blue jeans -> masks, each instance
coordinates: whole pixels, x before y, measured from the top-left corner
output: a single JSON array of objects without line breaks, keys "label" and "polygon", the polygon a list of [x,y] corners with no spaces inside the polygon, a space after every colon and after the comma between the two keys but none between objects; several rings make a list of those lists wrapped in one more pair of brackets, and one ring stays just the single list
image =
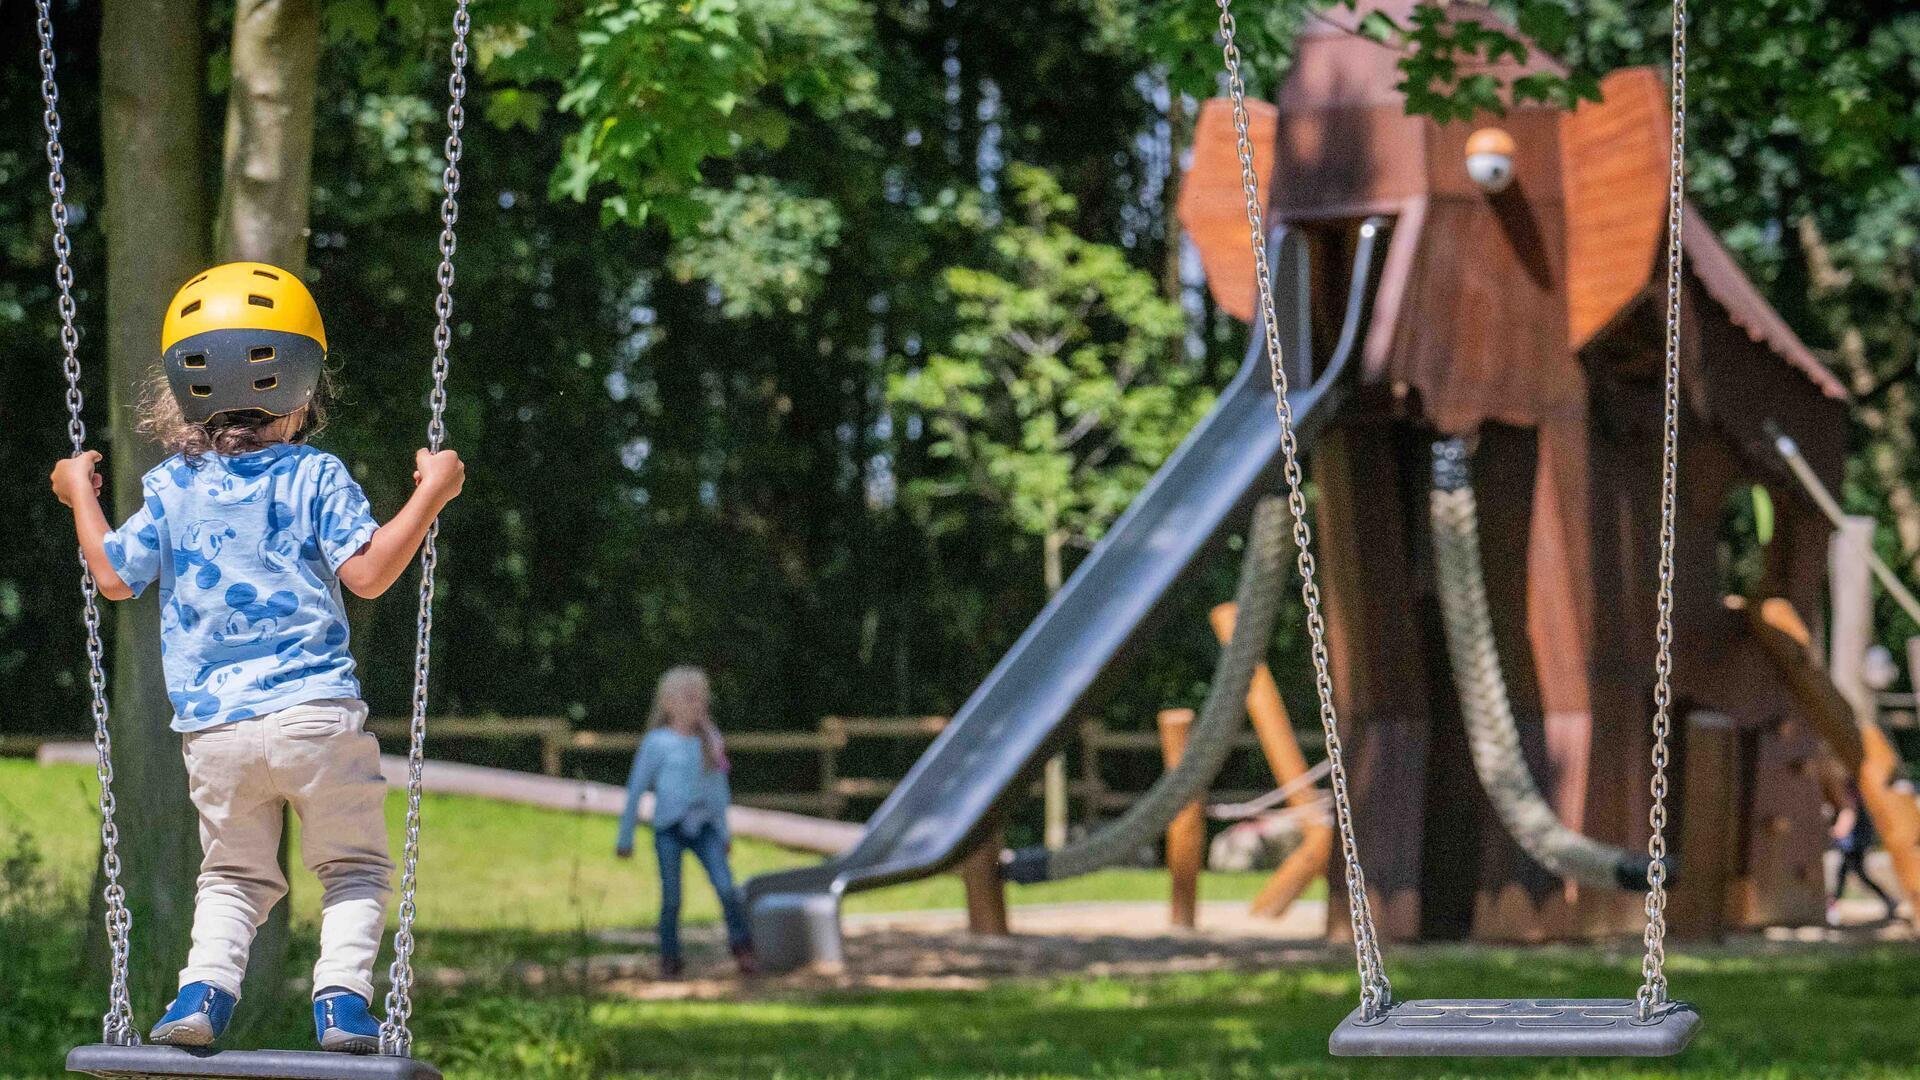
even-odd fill
[{"label": "blue jeans", "polygon": [[721,905],[730,944],[736,950],[750,945],[750,934],[744,909],[733,881],[728,861],[727,838],[717,823],[707,823],[688,835],[678,825],[655,830],[654,836],[661,886],[661,898],[658,927],[660,955],[664,961],[678,961],[681,957],[679,926],[682,891],[682,865],[684,852],[691,851],[704,869],[712,884]]}]

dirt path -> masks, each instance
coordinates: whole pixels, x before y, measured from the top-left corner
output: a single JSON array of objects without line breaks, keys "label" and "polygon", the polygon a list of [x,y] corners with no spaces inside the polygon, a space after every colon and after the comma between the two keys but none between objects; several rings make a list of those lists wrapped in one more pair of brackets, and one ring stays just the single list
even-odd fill
[{"label": "dirt path", "polygon": [[[1302,902],[1282,921],[1254,919],[1241,901],[1202,903],[1199,931],[1170,927],[1165,904],[1103,903],[1019,906],[1012,913],[1016,933],[1003,938],[968,934],[963,911],[942,911],[852,915],[845,921],[847,965],[842,973],[809,973],[741,980],[734,971],[716,927],[694,927],[686,931],[689,977],[671,982],[657,979],[651,932],[625,931],[597,935],[610,951],[558,969],[530,964],[514,973],[522,981],[583,980],[611,992],[642,999],[723,999],[785,992],[836,989],[978,989],[1006,979],[1070,975],[1103,976],[1270,968],[1277,965],[1321,960],[1336,954],[1322,941],[1325,913],[1323,902]],[[465,981],[462,973],[441,971],[435,981],[450,985]]]}]

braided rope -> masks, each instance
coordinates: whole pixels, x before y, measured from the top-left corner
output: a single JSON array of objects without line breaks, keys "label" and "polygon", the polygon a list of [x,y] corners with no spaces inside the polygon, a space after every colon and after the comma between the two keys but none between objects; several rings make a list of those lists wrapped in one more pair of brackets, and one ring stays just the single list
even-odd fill
[{"label": "braided rope", "polygon": [[1491,618],[1478,533],[1477,499],[1468,477],[1467,453],[1462,439],[1450,438],[1434,443],[1435,482],[1430,497],[1435,573],[1449,656],[1475,771],[1507,832],[1530,857],[1555,876],[1598,888],[1645,887],[1645,875],[1627,852],[1585,836],[1563,824],[1540,793],[1524,757]]},{"label": "braided rope", "polygon": [[1266,657],[1282,594],[1284,551],[1287,542],[1286,509],[1281,499],[1269,497],[1258,504],[1245,555],[1236,600],[1240,613],[1232,638],[1218,659],[1210,690],[1180,760],[1129,806],[1126,812],[1088,837],[1054,851],[1031,848],[1016,852],[1006,871],[1009,879],[1021,882],[1062,879],[1090,873],[1121,861],[1163,830],[1186,807],[1202,796],[1224,765],[1245,722],[1247,695],[1256,666]]}]

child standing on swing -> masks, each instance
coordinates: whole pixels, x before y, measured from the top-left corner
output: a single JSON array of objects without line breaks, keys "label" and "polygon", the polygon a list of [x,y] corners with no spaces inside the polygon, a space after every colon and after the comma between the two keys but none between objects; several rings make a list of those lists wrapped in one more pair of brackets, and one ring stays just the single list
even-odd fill
[{"label": "child standing on swing", "polygon": [[173,454],[142,478],[144,506],[117,529],[110,529],[100,503],[99,452],[60,461],[51,475],[54,492],[73,512],[80,543],[102,597],[123,601],[159,583],[163,666],[205,854],[197,887],[191,947],[177,997],[150,1035],[155,1043],[206,1047],[223,1035],[237,1003],[253,937],[288,887],[277,861],[284,811],[290,805],[302,820],[302,859],[323,885],[320,956],[314,970],[315,1037],[323,1050],[373,1054],[380,1050],[380,1024],[371,1014],[373,966],[383,937],[391,874],[377,741],[369,735],[339,587],[366,598],[380,596],[402,575],[439,511],[461,491],[465,468],[453,451],[417,453],[414,495],[387,525],[375,521],[365,496],[340,459],[304,444],[324,422],[326,337],[316,304],[297,276],[267,264],[233,263],[213,268],[183,285],[166,311],[160,370],[141,404],[141,428]]},{"label": "child standing on swing", "polygon": [[670,669],[659,681],[644,737],[632,764],[616,848],[618,858],[632,857],[640,799],[649,791],[656,795],[652,825],[662,891],[658,927],[662,978],[678,979],[684,971],[679,932],[683,854],[691,851],[704,869],[720,901],[731,949],[743,975],[757,971],[744,909],[734,885],[728,861],[731,845],[726,816],[730,802],[729,769],[722,736],[710,716],[710,684],[704,670],[685,665]]}]

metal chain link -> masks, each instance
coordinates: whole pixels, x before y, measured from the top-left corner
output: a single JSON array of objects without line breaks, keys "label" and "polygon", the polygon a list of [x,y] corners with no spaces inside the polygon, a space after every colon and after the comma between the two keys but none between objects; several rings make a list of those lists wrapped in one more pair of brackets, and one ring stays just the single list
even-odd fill
[{"label": "metal chain link", "polygon": [[[429,526],[421,550],[414,689],[411,712],[407,799],[399,912],[381,1040],[383,1054],[410,1057],[413,1037],[409,1025],[412,1011],[414,932],[433,612],[439,524],[437,519]],[[434,453],[446,444],[445,414],[451,328],[460,170],[470,23],[468,0],[456,0],[453,27],[445,157],[437,281],[428,446]]]},{"label": "metal chain link", "polygon": [[1266,248],[1266,232],[1254,165],[1245,89],[1230,0],[1217,0],[1220,32],[1236,135],[1260,308],[1281,441],[1288,507],[1292,521],[1316,689],[1345,871],[1363,1015],[1370,1020],[1391,1005],[1391,988],[1383,964],[1352,821],[1352,810],[1335,705],[1327,645],[1305,496]]},{"label": "metal chain link", "polygon": [[[104,670],[97,586],[82,550],[78,553],[84,617],[101,821],[103,895],[111,964],[108,1008],[102,1018],[102,1039],[107,1044],[129,1046],[141,1042],[134,1025],[129,992],[130,939],[132,919],[120,879],[122,864],[119,856],[107,688]],[[85,452],[86,433],[73,282],[66,187],[50,0],[36,0],[40,70],[54,250],[70,443],[75,456]]]},{"label": "metal chain link", "polygon": [[1664,355],[1663,435],[1657,596],[1655,676],[1650,785],[1649,888],[1645,901],[1643,983],[1636,996],[1638,1015],[1645,1021],[1669,998],[1665,964],[1667,848],[1666,842],[1669,747],[1672,701],[1673,589],[1677,503],[1678,440],[1686,129],[1686,0],[1671,0],[1670,153],[1667,229],[1666,315]]}]

